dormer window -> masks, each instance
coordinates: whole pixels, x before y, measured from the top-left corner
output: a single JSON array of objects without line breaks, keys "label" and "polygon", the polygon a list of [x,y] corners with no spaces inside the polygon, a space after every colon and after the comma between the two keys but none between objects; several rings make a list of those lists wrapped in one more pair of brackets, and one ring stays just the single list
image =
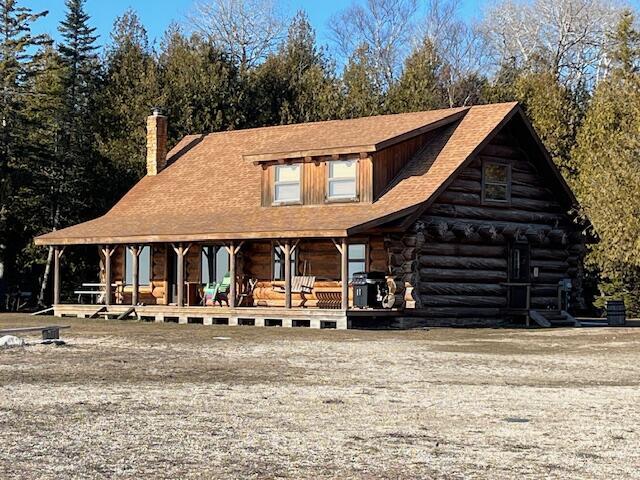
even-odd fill
[{"label": "dormer window", "polygon": [[301,171],[300,164],[294,164],[290,165],[276,165],[275,169],[274,186],[274,194],[273,201],[278,204],[295,203],[300,203],[301,199],[301,190],[300,185]]},{"label": "dormer window", "polygon": [[327,167],[328,174],[327,193],[327,200],[332,201],[348,201],[357,199],[357,160],[352,159],[350,160],[336,160],[328,162]]}]

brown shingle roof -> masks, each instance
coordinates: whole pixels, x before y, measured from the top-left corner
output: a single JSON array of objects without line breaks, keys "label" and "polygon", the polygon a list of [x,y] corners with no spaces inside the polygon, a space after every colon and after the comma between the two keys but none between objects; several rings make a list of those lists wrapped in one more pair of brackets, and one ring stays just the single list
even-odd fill
[{"label": "brown shingle roof", "polygon": [[[106,214],[100,218],[41,236],[35,240],[38,244],[120,243],[256,238],[342,236],[385,218],[390,218],[419,206],[439,191],[453,174],[516,109],[515,102],[466,108],[373,117],[361,119],[232,131],[185,138],[170,154],[169,166],[158,175],[144,177]],[[436,138],[413,158],[376,202],[372,204],[344,204],[261,207],[261,169],[242,157],[262,153],[308,150],[382,143],[460,113],[464,114],[461,120],[439,130]]]}]

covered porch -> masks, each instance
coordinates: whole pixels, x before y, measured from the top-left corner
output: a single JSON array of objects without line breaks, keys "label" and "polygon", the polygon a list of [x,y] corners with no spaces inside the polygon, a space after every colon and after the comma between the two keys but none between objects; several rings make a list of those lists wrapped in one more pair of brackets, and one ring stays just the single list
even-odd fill
[{"label": "covered porch", "polygon": [[[318,328],[347,328],[349,311],[362,315],[364,309],[354,307],[350,276],[359,271],[388,271],[388,254],[382,237],[263,239],[158,243],[105,244],[96,246],[100,263],[99,282],[83,284],[94,286],[96,293],[83,298],[87,291],[81,284],[75,292],[61,292],[61,268],[67,246],[54,246],[54,314],[61,316],[75,316],[85,318],[124,318],[133,316],[145,320],[163,322],[271,326],[306,326]],[[226,275],[228,287],[225,295],[212,301],[204,295],[208,286],[219,285]],[[386,313],[400,309],[385,309]]]}]

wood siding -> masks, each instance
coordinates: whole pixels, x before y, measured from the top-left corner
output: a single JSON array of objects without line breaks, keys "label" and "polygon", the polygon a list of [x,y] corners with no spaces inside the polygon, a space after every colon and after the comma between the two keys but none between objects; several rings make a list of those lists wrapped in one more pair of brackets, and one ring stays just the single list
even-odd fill
[{"label": "wood siding", "polygon": [[[301,162],[302,166],[301,175],[301,204],[306,205],[316,205],[325,203],[327,194],[327,163],[333,160],[327,159]],[[372,202],[373,196],[373,178],[372,157],[358,159],[357,174],[357,188],[359,202]],[[273,196],[275,163],[262,168],[261,187],[261,206],[266,207],[272,206]],[[345,157],[346,160],[354,157]]]},{"label": "wood siding", "polygon": [[431,135],[430,132],[417,136],[393,146],[374,153],[372,157],[373,179],[373,198],[377,199],[401,170],[411,159],[428,141]]}]

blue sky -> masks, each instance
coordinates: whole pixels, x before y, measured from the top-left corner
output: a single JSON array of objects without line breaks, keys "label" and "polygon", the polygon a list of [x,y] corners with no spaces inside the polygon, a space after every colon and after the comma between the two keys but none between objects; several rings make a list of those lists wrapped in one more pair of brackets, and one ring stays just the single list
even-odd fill
[{"label": "blue sky", "polygon": [[[149,34],[150,41],[160,40],[164,31],[172,21],[182,22],[193,4],[193,0],[87,0],[86,9],[92,18],[91,22],[93,26],[97,27],[101,46],[109,41],[109,33],[116,17],[120,15],[130,6],[137,11]],[[342,9],[351,2],[347,0],[283,0],[282,4],[290,11],[304,9],[308,14],[322,44],[328,42],[327,31],[327,23],[331,14]],[[49,10],[49,15],[45,18],[38,21],[34,28],[34,32],[40,33],[45,32],[50,34],[54,39],[58,39],[57,26],[64,15],[64,0],[19,0],[18,3],[31,8],[35,11]],[[463,0],[461,14],[466,17],[473,17],[478,12],[478,5],[483,0]]]}]

